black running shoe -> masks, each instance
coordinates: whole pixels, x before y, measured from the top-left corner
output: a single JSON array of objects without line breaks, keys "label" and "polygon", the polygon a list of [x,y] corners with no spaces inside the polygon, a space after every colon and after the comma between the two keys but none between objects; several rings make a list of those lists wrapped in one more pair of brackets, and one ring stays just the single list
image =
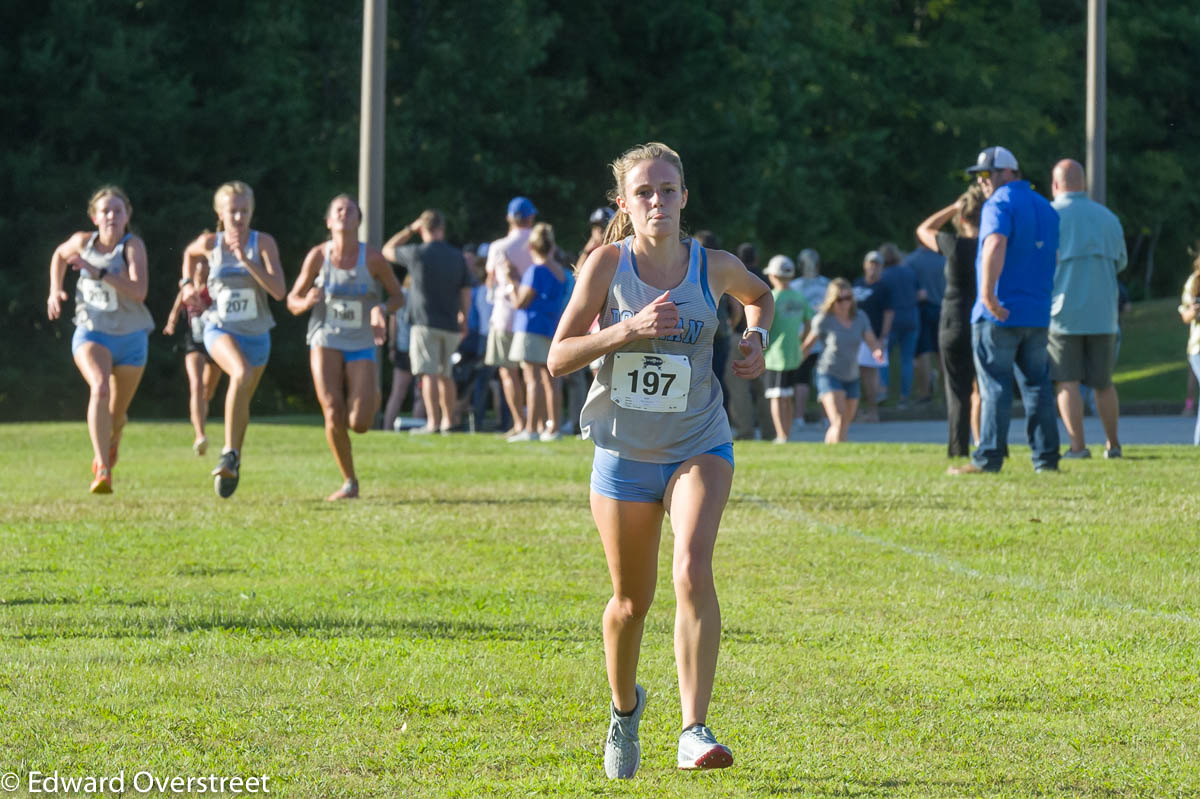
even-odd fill
[{"label": "black running shoe", "polygon": [[222,453],[218,464],[211,473],[214,478],[214,487],[217,494],[220,498],[228,498],[233,495],[238,485],[239,479],[240,457],[236,451],[231,450]]}]

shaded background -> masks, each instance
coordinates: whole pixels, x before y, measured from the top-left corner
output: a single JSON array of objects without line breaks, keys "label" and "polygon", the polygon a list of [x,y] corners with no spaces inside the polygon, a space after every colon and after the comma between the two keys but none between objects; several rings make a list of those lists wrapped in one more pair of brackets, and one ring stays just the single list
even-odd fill
[{"label": "shaded background", "polygon": [[[1048,193],[1049,170],[1059,157],[1084,158],[1085,2],[1018,0],[985,4],[954,0],[665,0],[649,5],[576,0],[392,0],[388,12],[385,231],[397,230],[429,205],[444,210],[453,242],[490,240],[504,234],[504,205],[514,193],[531,196],[568,251],[583,244],[588,211],[601,203],[609,180],[606,163],[631,144],[659,138],[681,151],[691,195],[685,225],[716,230],[726,248],[754,240],[763,256],[815,246],[832,274],[856,274],[861,253],[890,238],[908,250],[920,219],[951,201],[966,185],[961,171],[983,146],[1000,143],[1012,149],[1036,187]],[[49,254],[73,231],[90,228],[83,206],[95,186],[113,181],[125,187],[134,202],[133,229],[146,239],[152,271],[148,305],[161,329],[174,297],[183,246],[215,222],[211,193],[225,180],[242,179],[254,186],[258,206],[253,226],[277,236],[289,286],[307,249],[324,238],[323,210],[333,194],[357,189],[361,4],[290,0],[53,0],[0,6],[0,237],[5,243],[0,290],[0,420],[82,417],[88,394],[69,357],[70,320],[45,320]],[[1192,84],[1200,68],[1200,10],[1177,0],[1116,1],[1108,6],[1108,203],[1124,222],[1132,263],[1126,278],[1135,299],[1176,293],[1188,272],[1200,201],[1187,180],[1200,169],[1200,101]],[[276,304],[272,361],[253,404],[256,414],[316,410],[304,345],[304,323]],[[146,374],[131,413],[144,417],[186,416],[186,380],[175,342],[155,333]]]}]

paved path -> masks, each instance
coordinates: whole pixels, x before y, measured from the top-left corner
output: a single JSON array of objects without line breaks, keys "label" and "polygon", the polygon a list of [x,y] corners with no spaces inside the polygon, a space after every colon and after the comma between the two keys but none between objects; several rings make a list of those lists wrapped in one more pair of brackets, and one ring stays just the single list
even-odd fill
[{"label": "paved path", "polygon": [[[1125,416],[1119,420],[1119,434],[1123,445],[1178,444],[1191,445],[1195,419],[1191,417],[1168,416]],[[857,422],[851,425],[849,435],[850,442],[892,442],[945,444],[947,439],[947,423],[942,421],[888,421],[875,424]],[[1095,455],[1101,455],[1104,447],[1103,429],[1098,418],[1091,416],[1084,419],[1085,439]],[[1023,418],[1013,418],[1008,439],[1012,445],[1023,445],[1027,443]],[[823,441],[824,422],[807,424],[800,441]],[[1060,438],[1065,448],[1068,439],[1060,421]]]}]

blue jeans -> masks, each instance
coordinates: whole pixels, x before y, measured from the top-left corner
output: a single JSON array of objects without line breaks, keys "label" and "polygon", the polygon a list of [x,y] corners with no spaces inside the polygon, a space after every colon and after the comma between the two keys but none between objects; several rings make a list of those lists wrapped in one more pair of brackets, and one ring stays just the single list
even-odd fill
[{"label": "blue jeans", "polygon": [[[1200,354],[1188,355],[1189,363],[1194,374],[1196,374],[1198,380],[1200,380]],[[1194,431],[1193,444],[1200,447],[1200,411],[1198,411],[1196,425]]]},{"label": "blue jeans", "polygon": [[1059,437],[1047,350],[1048,327],[1007,327],[985,320],[972,324],[972,345],[981,400],[981,442],[971,459],[976,466],[987,471],[999,471],[1002,466],[1011,418],[1013,377],[1018,378],[1026,416],[1026,429],[1034,467],[1038,469],[1057,469],[1059,457]]},{"label": "blue jeans", "polygon": [[[900,385],[899,395],[901,400],[906,400],[910,397],[914,376],[914,363],[920,330],[919,326],[892,328],[886,345],[889,351],[889,364],[894,362],[890,355],[891,350],[899,348],[900,374]],[[889,385],[889,365],[880,367],[880,379],[882,383],[883,393],[887,393]]]}]

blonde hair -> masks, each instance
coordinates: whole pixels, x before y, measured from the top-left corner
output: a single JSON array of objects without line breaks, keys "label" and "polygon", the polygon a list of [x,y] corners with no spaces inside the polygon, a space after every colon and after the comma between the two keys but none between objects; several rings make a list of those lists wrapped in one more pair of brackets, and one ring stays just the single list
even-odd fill
[{"label": "blonde hair", "polygon": [[249,185],[241,181],[230,181],[221,185],[214,194],[213,207],[217,215],[217,231],[223,231],[223,225],[220,208],[221,201],[226,198],[231,199],[235,196],[245,196],[248,200],[251,213],[254,209],[254,193]]},{"label": "blonde hair", "polygon": [[851,292],[850,309],[850,316],[853,317],[857,315],[857,302],[853,294],[853,287],[845,278],[837,277],[830,281],[820,310],[824,313],[831,313],[835,308],[838,295],[844,290]]},{"label": "blonde hair", "polygon": [[132,216],[132,205],[127,195],[119,186],[112,184],[108,184],[97,189],[89,199],[87,207],[87,214],[90,219],[97,203],[105,197],[112,196],[122,201],[125,207],[128,216]]},{"label": "blonde hair", "polygon": [[986,201],[982,189],[977,183],[972,183],[967,190],[960,195],[956,202],[956,213],[952,221],[957,232],[962,236],[963,230],[963,223],[967,222],[977,229],[980,223],[982,207]]},{"label": "blonde hair", "polygon": [[533,252],[544,258],[550,257],[554,252],[556,247],[554,229],[549,223],[539,222],[533,226],[528,241],[528,245]]},{"label": "blonde hair", "polygon": [[1186,283],[1193,296],[1200,294],[1200,241],[1197,241],[1194,247],[1189,249],[1189,253],[1193,256],[1192,266],[1193,270]]},{"label": "blonde hair", "polygon": [[[633,167],[644,161],[653,160],[662,160],[674,167],[679,174],[681,190],[685,188],[683,165],[679,154],[667,145],[660,142],[650,142],[629,149],[609,165],[614,179],[614,187],[607,193],[607,198],[617,209],[615,214],[606,227],[604,237],[604,244],[620,241],[634,233],[632,222],[628,214],[620,208],[616,200],[624,195],[626,177]],[[681,239],[685,236],[681,227]]]}]

